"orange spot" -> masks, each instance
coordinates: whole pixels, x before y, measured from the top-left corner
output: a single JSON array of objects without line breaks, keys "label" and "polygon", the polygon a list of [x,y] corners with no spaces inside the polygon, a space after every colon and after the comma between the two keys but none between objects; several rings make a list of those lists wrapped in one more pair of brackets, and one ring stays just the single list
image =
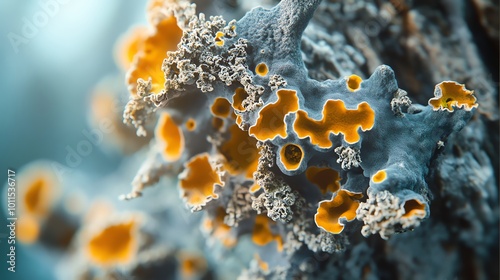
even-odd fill
[{"label": "orange spot", "polygon": [[127,82],[132,93],[132,94],[136,94],[136,84],[138,79],[141,78],[147,81],[150,77],[152,80],[152,86],[151,91],[154,93],[158,93],[164,88],[165,78],[162,69],[163,60],[167,57],[167,51],[175,51],[183,33],[181,29],[179,28],[175,17],[172,16],[159,21],[152,33],[147,35],[143,45],[139,49],[132,65],[127,74]]},{"label": "orange spot", "polygon": [[213,115],[219,117],[223,118],[227,118],[231,112],[231,105],[228,100],[224,98],[219,97],[214,100],[214,102],[211,107],[211,111]]},{"label": "orange spot", "polygon": [[446,81],[439,84],[435,87],[435,97],[430,99],[429,103],[433,108],[434,111],[441,110],[447,110],[453,113],[455,107],[462,107],[466,110],[470,110],[474,108],[478,107],[478,105],[472,91],[467,90],[464,85],[456,82],[450,81]]},{"label": "orange spot", "polygon": [[344,134],[344,139],[347,143],[352,144],[358,142],[360,138],[358,131],[359,127],[364,131],[369,130],[373,127],[375,120],[375,114],[368,103],[365,102],[359,103],[356,109],[350,110],[346,108],[342,100],[328,100],[324,105],[322,114],[323,116],[321,120],[310,119],[306,111],[299,110],[294,124],[294,130],[300,138],[310,137],[311,143],[322,148],[330,148],[332,144],[329,138],[332,131],[336,136],[340,133]]},{"label": "orange spot", "polygon": [[356,75],[352,75],[348,77],[346,81],[347,87],[349,90],[353,92],[359,90],[360,86],[360,85],[362,82],[362,78]]},{"label": "orange spot", "polygon": [[255,256],[254,257],[257,262],[258,265],[260,269],[264,272],[268,272],[269,270],[269,266],[267,262],[263,261],[257,253],[253,255]]},{"label": "orange spot", "polygon": [[298,145],[292,144],[287,144],[281,148],[280,153],[280,159],[286,169],[287,170],[292,171],[298,169],[302,161],[303,157],[303,152],[302,148]]},{"label": "orange spot", "polygon": [[245,109],[242,104],[244,100],[248,97],[248,93],[242,88],[238,88],[235,91],[235,95],[234,93],[232,102],[233,101],[232,105],[235,110],[244,111]]},{"label": "orange spot", "polygon": [[225,209],[222,207],[218,207],[216,210],[215,217],[213,220],[207,217],[204,220],[204,226],[205,230],[211,233],[216,238],[220,240],[224,246],[229,248],[235,246],[238,240],[232,235],[231,231],[231,227],[224,223],[224,219],[226,215]]},{"label": "orange spot", "polygon": [[194,119],[190,118],[186,121],[186,129],[189,131],[194,131],[196,128],[196,121]]},{"label": "orange spot", "polygon": [[264,246],[268,244],[273,241],[277,241],[277,247],[278,251],[282,251],[283,247],[283,241],[280,234],[273,234],[271,228],[271,224],[276,223],[271,220],[265,215],[257,215],[255,221],[254,228],[252,234],[252,241],[256,244],[260,246]]},{"label": "orange spot", "polygon": [[297,92],[295,90],[285,89],[281,89],[277,91],[278,100],[274,103],[271,103],[262,108],[259,113],[256,124],[249,129],[249,133],[259,140],[264,141],[273,139],[277,136],[284,138],[287,136],[286,129],[286,125],[284,121],[285,115],[291,112],[296,112],[299,107],[299,100],[297,96]]},{"label": "orange spot", "polygon": [[177,125],[174,121],[170,114],[163,112],[157,124],[155,132],[155,136],[157,140],[163,151],[162,156],[168,161],[173,161],[178,160],[181,156],[184,149],[184,137],[181,129]]},{"label": "orange spot", "polygon": [[406,218],[413,216],[416,216],[425,217],[426,213],[425,212],[425,204],[420,202],[421,201],[414,199],[412,199],[405,202],[404,205],[405,214],[401,217]]},{"label": "orange spot", "polygon": [[20,207],[21,213],[33,216],[37,218],[45,218],[50,212],[55,200],[58,200],[59,190],[59,185],[55,176],[50,167],[45,165],[42,161],[41,163],[37,163],[31,166],[20,174],[17,186],[20,192]]},{"label": "orange spot", "polygon": [[19,217],[16,224],[16,239],[23,243],[31,244],[38,240],[40,233],[40,225],[38,221],[34,217],[30,215],[24,215]]},{"label": "orange spot", "polygon": [[359,201],[356,199],[360,199],[363,195],[359,193],[353,193],[343,189],[338,191],[336,196],[330,200],[320,201],[315,218],[315,222],[318,227],[333,234],[340,234],[343,230],[345,225],[340,222],[340,218],[344,218],[348,221],[354,220],[356,216],[356,211],[359,205]]},{"label": "orange spot", "polygon": [[259,154],[256,146],[257,142],[254,138],[249,136],[247,132],[242,130],[235,124],[230,127],[231,138],[221,146],[221,152],[225,157],[228,163],[226,167],[231,174],[236,174],[241,173],[245,174],[245,178],[253,179],[253,174],[257,169]]},{"label": "orange spot", "polygon": [[264,63],[260,63],[256,66],[255,70],[258,75],[263,77],[267,75],[269,71],[268,66]]},{"label": "orange spot", "polygon": [[239,115],[237,116],[235,121],[237,125],[241,125],[241,124],[243,120],[241,116]]},{"label": "orange spot", "polygon": [[136,225],[134,221],[128,221],[130,222],[121,223],[108,226],[90,238],[87,248],[90,259],[96,264],[105,266],[108,265],[125,264],[130,262],[136,254],[137,246]]},{"label": "orange spot", "polygon": [[215,116],[212,120],[212,125],[215,129],[219,131],[223,128],[224,124],[224,120],[220,118],[216,117]]},{"label": "orange spot", "polygon": [[224,38],[225,34],[222,32],[220,31],[218,32],[217,32],[215,37],[214,40],[216,46],[223,46],[224,44],[223,36]]},{"label": "orange spot", "polygon": [[210,164],[208,153],[204,153],[196,156],[191,159],[186,163],[184,172],[181,174],[179,182],[182,193],[182,197],[186,199],[188,206],[203,206],[212,199],[218,198],[218,195],[214,191],[215,185],[223,185],[220,175],[216,171],[214,167]]},{"label": "orange spot", "polygon": [[337,192],[340,188],[340,174],[336,171],[330,168],[326,167],[320,167],[310,166],[306,171],[306,178],[318,187],[324,195],[328,192]]},{"label": "orange spot", "polygon": [[206,260],[201,256],[182,252],[179,257],[181,265],[181,273],[183,277],[182,279],[193,279],[197,275],[201,275],[205,274],[208,266]]},{"label": "orange spot", "polygon": [[373,174],[372,181],[375,183],[380,183],[386,180],[387,174],[385,170],[379,170],[374,176]]},{"label": "orange spot", "polygon": [[44,196],[48,195],[49,190],[47,185],[45,181],[41,178],[32,183],[27,190],[24,198],[24,202],[27,212],[32,214],[39,213],[43,213],[47,210],[45,205],[42,205],[44,200]]},{"label": "orange spot", "polygon": [[256,183],[249,188],[249,192],[254,193],[261,189],[261,186],[258,184]]},{"label": "orange spot", "polygon": [[144,46],[144,41],[146,40],[148,31],[146,27],[140,26],[142,27],[137,27],[127,32],[123,38],[119,42],[116,47],[115,55],[117,63],[123,68],[121,69],[128,70],[131,66],[133,61],[136,55]]}]

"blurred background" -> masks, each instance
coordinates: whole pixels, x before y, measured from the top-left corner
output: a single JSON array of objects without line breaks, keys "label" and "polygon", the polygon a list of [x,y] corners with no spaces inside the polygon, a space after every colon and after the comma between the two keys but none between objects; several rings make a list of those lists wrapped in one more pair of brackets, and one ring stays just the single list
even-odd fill
[{"label": "blurred background", "polygon": [[[113,55],[114,47],[119,38],[132,25],[146,23],[144,13],[146,1],[91,0],[41,1],[21,1],[8,0],[0,2],[0,79],[2,99],[0,103],[0,165],[2,186],[6,180],[8,167],[17,170],[35,159],[48,159],[65,164],[69,149],[75,149],[78,142],[85,138],[81,131],[90,130],[88,118],[92,90],[101,79],[110,73],[119,73]],[[43,267],[54,267],[49,258],[34,258],[34,254],[26,254],[26,246],[17,246],[17,270],[14,278],[6,271],[7,237],[8,229],[3,225],[0,230],[0,279],[55,279],[50,270]],[[69,171],[78,170],[93,174],[97,177],[106,175],[116,169],[120,160],[120,154],[111,152],[105,153],[98,147],[94,146],[91,152],[76,166]],[[49,2],[57,5],[41,5]],[[30,247],[30,251],[38,249]],[[3,217],[5,212],[1,211]]]}]

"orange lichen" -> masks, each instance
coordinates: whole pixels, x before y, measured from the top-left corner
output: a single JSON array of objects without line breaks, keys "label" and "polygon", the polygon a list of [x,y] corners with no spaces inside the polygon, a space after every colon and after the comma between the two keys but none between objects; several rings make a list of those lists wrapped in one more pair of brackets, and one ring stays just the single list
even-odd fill
[{"label": "orange lichen", "polygon": [[208,266],[206,260],[202,256],[195,254],[185,252],[181,252],[178,257],[180,264],[180,270],[182,275],[182,279],[193,279],[197,275],[202,275],[206,273]]},{"label": "orange lichen", "polygon": [[223,37],[226,35],[222,32],[220,31],[218,31],[215,36],[214,41],[216,46],[224,46],[224,42]]},{"label": "orange lichen", "polygon": [[19,217],[16,224],[16,238],[21,242],[27,244],[31,244],[35,242],[38,238],[40,234],[40,225],[38,221],[34,217],[30,215],[24,215]]},{"label": "orange lichen", "polygon": [[227,161],[226,168],[230,174],[237,174],[241,173],[245,174],[245,178],[253,179],[253,174],[257,169],[259,155],[256,146],[257,142],[254,138],[249,136],[247,132],[242,130],[234,123],[229,129],[231,136],[231,138],[221,146],[221,152],[225,157]]},{"label": "orange lichen", "polygon": [[137,249],[136,222],[132,220],[127,222],[110,225],[106,227],[90,238],[87,246],[87,250],[90,260],[96,264],[105,266],[109,265],[126,264],[132,260],[136,253]]},{"label": "orange lichen", "polygon": [[168,113],[164,112],[160,117],[155,130],[155,137],[163,151],[162,156],[168,161],[173,161],[178,160],[181,156],[184,149],[184,136],[182,131],[179,126],[175,123],[172,117]]},{"label": "orange lichen", "polygon": [[148,28],[141,26],[128,31],[126,35],[121,39],[116,48],[115,56],[117,62],[124,70],[128,70],[132,64],[135,56],[141,49],[143,45],[148,33]]},{"label": "orange lichen", "polygon": [[359,103],[356,109],[346,109],[343,100],[329,100],[324,104],[321,120],[316,120],[309,118],[308,113],[302,110],[298,110],[296,119],[294,123],[294,130],[300,138],[310,137],[311,143],[321,148],[330,148],[333,143],[329,140],[331,131],[336,135],[340,133],[344,134],[344,139],[347,143],[352,144],[358,142],[360,139],[358,132],[359,127],[364,131],[371,130],[375,122],[375,113],[367,102]]},{"label": "orange lichen", "polygon": [[286,125],[284,119],[286,114],[297,111],[299,107],[299,100],[297,96],[297,92],[295,90],[285,89],[281,89],[276,92],[278,99],[276,102],[268,104],[260,110],[256,124],[250,127],[249,134],[261,141],[264,141],[273,139],[277,136],[284,138],[287,136],[286,129]]},{"label": "orange lichen", "polygon": [[433,108],[434,111],[441,110],[447,110],[453,113],[455,107],[459,108],[462,107],[466,110],[470,110],[477,107],[476,99],[473,94],[474,92],[466,89],[464,85],[456,82],[450,81],[446,81],[440,83],[436,85],[435,90],[437,94],[436,97],[430,99],[429,103]]},{"label": "orange lichen", "polygon": [[207,216],[204,220],[203,226],[205,231],[210,232],[213,236],[221,241],[224,246],[229,248],[235,246],[238,240],[233,236],[231,231],[231,227],[224,223],[224,219],[226,215],[225,209],[223,207],[219,207],[216,209],[215,218],[212,220]]},{"label": "orange lichen", "polygon": [[310,166],[306,171],[306,178],[318,187],[324,195],[328,192],[337,192],[340,188],[340,180],[341,180],[339,172],[330,168],[326,167],[320,167]]},{"label": "orange lichen", "polygon": [[336,196],[330,200],[320,201],[315,218],[315,222],[318,227],[333,234],[338,234],[342,232],[345,225],[339,219],[344,218],[348,221],[354,220],[356,216],[356,211],[360,203],[359,203],[358,199],[362,198],[363,195],[359,193],[353,193],[343,189],[338,191]]},{"label": "orange lichen", "polygon": [[250,187],[249,190],[250,193],[254,193],[261,189],[261,186],[258,184],[256,183]]},{"label": "orange lichen", "polygon": [[280,153],[280,160],[286,169],[287,170],[292,171],[298,169],[302,161],[303,157],[304,154],[302,149],[299,145],[293,144],[286,144],[281,148]]},{"label": "orange lichen", "polygon": [[235,90],[235,94],[233,96],[232,105],[235,110],[244,111],[245,109],[242,104],[244,100],[248,97],[248,93],[242,88],[238,88]]},{"label": "orange lichen", "polygon": [[210,109],[212,114],[217,117],[226,118],[230,115],[231,111],[231,105],[228,100],[224,98],[219,97],[214,100],[214,102]]},{"label": "orange lichen", "polygon": [[362,82],[362,78],[356,75],[352,75],[347,78],[346,83],[348,89],[353,92],[359,90],[360,86]]},{"label": "orange lichen", "polygon": [[134,59],[134,62],[126,76],[130,91],[134,94],[136,93],[136,84],[138,79],[140,78],[147,81],[150,77],[152,80],[151,92],[158,93],[164,88],[165,78],[162,69],[163,60],[165,59],[167,51],[173,51],[177,49],[177,44],[180,42],[183,32],[178,26],[176,18],[173,16],[158,21],[152,33],[147,35],[142,44],[138,44],[137,48],[139,49]]},{"label": "orange lichen", "polygon": [[269,270],[269,264],[261,259],[261,258],[256,252],[254,255],[254,259],[256,260],[259,267],[263,272],[268,272]]},{"label": "orange lichen", "polygon": [[186,121],[185,125],[187,130],[190,131],[194,131],[196,128],[196,121],[194,119],[190,118]]},{"label": "orange lichen", "polygon": [[50,195],[49,186],[47,186],[47,182],[43,179],[39,178],[32,183],[28,188],[24,196],[24,204],[28,213],[33,214],[39,213],[43,213],[47,211],[47,205],[44,205],[46,200],[45,196]]},{"label": "orange lichen", "polygon": [[416,199],[410,199],[412,200],[407,200],[404,204],[403,208],[404,206],[405,214],[401,217],[406,218],[413,216],[418,216],[423,217],[426,215],[425,208],[425,204]]},{"label": "orange lichen", "polygon": [[283,247],[283,241],[281,235],[277,234],[273,234],[271,228],[271,224],[274,224],[275,222],[271,220],[265,215],[257,215],[255,220],[255,224],[252,233],[252,241],[256,244],[260,246],[264,246],[268,244],[273,241],[277,241],[277,247],[278,251],[282,251]]},{"label": "orange lichen", "polygon": [[372,181],[375,183],[380,183],[386,180],[387,174],[385,170],[380,170],[377,172],[372,177]]},{"label": "orange lichen", "polygon": [[218,196],[215,192],[215,185],[223,185],[220,176],[212,165],[211,165],[209,157],[207,153],[203,153],[196,156],[191,159],[186,163],[184,171],[180,178],[179,183],[182,192],[182,196],[186,199],[188,206],[202,206],[212,199],[218,198]]},{"label": "orange lichen", "polygon": [[269,71],[267,64],[263,63],[259,63],[256,67],[255,70],[256,74],[260,75],[258,76],[263,76],[263,77],[267,75]]},{"label": "orange lichen", "polygon": [[53,206],[54,202],[57,198],[59,193],[59,185],[55,176],[55,175],[50,168],[42,163],[37,164],[32,166],[20,174],[17,186],[20,191],[20,210],[23,215],[30,215],[39,218],[46,218]]},{"label": "orange lichen", "polygon": [[224,124],[224,120],[218,117],[214,117],[212,120],[212,124],[213,128],[219,131],[223,128]]}]

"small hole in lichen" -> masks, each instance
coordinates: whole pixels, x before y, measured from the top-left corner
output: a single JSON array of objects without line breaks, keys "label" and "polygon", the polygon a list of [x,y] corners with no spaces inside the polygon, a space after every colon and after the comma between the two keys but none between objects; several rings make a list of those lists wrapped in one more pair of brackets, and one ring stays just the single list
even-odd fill
[{"label": "small hole in lichen", "polygon": [[195,130],[196,126],[196,122],[195,120],[190,118],[190,119],[187,120],[186,124],[185,124],[188,131],[192,131]]},{"label": "small hole in lichen", "polygon": [[287,144],[282,148],[281,153],[282,162],[287,170],[294,170],[298,168],[303,158],[303,152],[301,147],[297,145],[293,144]]}]

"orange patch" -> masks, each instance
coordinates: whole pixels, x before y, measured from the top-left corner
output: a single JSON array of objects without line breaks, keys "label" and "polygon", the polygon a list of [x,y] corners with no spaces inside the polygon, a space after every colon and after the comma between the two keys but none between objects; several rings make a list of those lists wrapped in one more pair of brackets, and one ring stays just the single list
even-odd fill
[{"label": "orange patch", "polygon": [[202,206],[212,199],[217,199],[218,197],[214,189],[216,185],[223,185],[220,175],[216,171],[214,167],[210,164],[208,153],[204,153],[196,156],[191,159],[186,163],[184,173],[179,177],[184,177],[179,180],[179,184],[182,192],[182,196],[186,199],[188,206]]},{"label": "orange patch", "polygon": [[340,218],[344,218],[348,221],[354,220],[356,216],[356,211],[359,205],[358,199],[362,198],[363,195],[359,193],[353,193],[342,189],[338,191],[336,196],[330,200],[320,201],[315,218],[316,225],[324,230],[334,234],[338,234],[342,232],[345,225],[340,222]]},{"label": "orange patch", "polygon": [[163,151],[162,156],[168,161],[174,161],[178,160],[181,156],[184,149],[184,136],[182,130],[177,125],[174,121],[170,114],[164,112],[160,117],[155,130],[155,136],[157,140]]},{"label": "orange patch", "polygon": [[306,178],[318,187],[324,195],[328,192],[337,192],[340,188],[340,180],[341,180],[339,172],[327,167],[320,167],[310,166],[306,171]]},{"label": "orange patch", "polygon": [[332,131],[336,136],[340,133],[344,134],[344,139],[347,143],[352,144],[358,142],[360,139],[358,132],[359,127],[364,131],[369,130],[373,127],[375,120],[375,113],[371,108],[369,104],[365,102],[358,104],[357,109],[350,110],[346,108],[342,100],[328,100],[323,107],[323,118],[319,120],[310,119],[306,111],[299,110],[294,124],[294,130],[300,138],[310,137],[311,143],[322,148],[330,148],[332,144],[329,138]]},{"label": "orange patch", "polygon": [[347,78],[346,83],[348,89],[353,92],[359,90],[360,86],[362,82],[362,78],[356,75],[352,75]]},{"label": "orange patch", "polygon": [[297,92],[295,90],[285,89],[281,89],[276,92],[278,99],[275,103],[271,103],[262,108],[259,113],[256,124],[249,128],[249,133],[259,140],[264,141],[273,139],[277,136],[284,138],[287,136],[286,129],[286,125],[284,121],[285,115],[291,112],[296,112],[299,107],[299,100],[297,96]]},{"label": "orange patch", "polygon": [[37,241],[39,237],[40,233],[40,225],[38,221],[34,217],[30,215],[23,215],[18,218],[16,225],[16,238],[21,242],[27,244],[31,244]]},{"label": "orange patch", "polygon": [[137,247],[136,225],[134,221],[129,221],[129,222],[111,225],[99,232],[91,238],[88,244],[87,249],[90,259],[96,264],[105,266],[108,265],[125,264],[130,262],[134,257],[136,255]]},{"label": "orange patch", "polygon": [[242,104],[244,100],[248,97],[248,93],[242,88],[238,88],[235,91],[235,95],[234,93],[232,102],[233,101],[232,105],[235,110],[244,111],[245,109]]},{"label": "orange patch", "polygon": [[451,81],[446,81],[439,84],[435,86],[435,93],[436,97],[430,99],[429,103],[433,108],[434,111],[441,110],[447,110],[453,113],[455,107],[462,107],[466,110],[470,110],[474,108],[478,107],[475,96],[473,95],[473,91],[467,90],[464,85]]},{"label": "orange patch", "polygon": [[206,231],[211,232],[212,236],[220,240],[224,246],[230,248],[235,246],[238,240],[232,235],[231,231],[231,227],[224,223],[224,219],[226,215],[225,209],[222,207],[218,207],[215,214],[215,218],[213,220],[207,217],[204,220],[204,227]]},{"label": "orange patch", "polygon": [[271,227],[271,223],[275,223],[265,215],[257,215],[255,221],[254,228],[252,234],[252,241],[256,244],[260,246],[264,246],[268,244],[273,241],[277,241],[277,247],[278,251],[282,251],[283,247],[283,240],[279,234],[273,234]]},{"label": "orange patch", "polygon": [[373,174],[372,181],[375,183],[380,183],[386,180],[387,174],[385,170],[379,170],[374,176]]},{"label": "orange patch", "polygon": [[255,70],[256,74],[263,77],[267,75],[269,71],[268,66],[264,63],[260,63],[256,66]]},{"label": "orange patch", "polygon": [[221,152],[225,157],[228,163],[226,167],[231,174],[236,174],[241,173],[245,174],[245,178],[253,179],[253,174],[257,169],[259,154],[256,146],[257,142],[254,138],[249,136],[247,132],[242,130],[235,124],[229,128],[231,135],[230,139],[222,145]]},{"label": "orange patch", "polygon": [[214,102],[210,109],[213,115],[217,117],[226,118],[228,117],[231,112],[231,105],[228,100],[224,98],[219,97],[214,100]]},{"label": "orange patch", "polygon": [[196,128],[196,121],[194,119],[190,118],[186,121],[186,129],[189,131],[194,131]]},{"label": "orange patch", "polygon": [[140,26],[142,27],[137,27],[127,32],[127,34],[121,39],[116,48],[115,55],[117,62],[124,70],[128,70],[131,66],[133,62],[136,55],[144,46],[144,42],[147,38],[148,30],[146,27]]},{"label": "orange patch", "polygon": [[152,85],[151,92],[158,93],[164,88],[165,78],[162,69],[163,60],[167,57],[167,51],[175,51],[182,37],[183,31],[179,28],[175,17],[171,16],[158,22],[152,34],[147,35],[143,44],[138,47],[139,49],[132,65],[127,75],[127,82],[132,93],[132,94],[136,94],[136,88],[137,80],[140,78],[146,81],[150,78],[152,79]]}]

